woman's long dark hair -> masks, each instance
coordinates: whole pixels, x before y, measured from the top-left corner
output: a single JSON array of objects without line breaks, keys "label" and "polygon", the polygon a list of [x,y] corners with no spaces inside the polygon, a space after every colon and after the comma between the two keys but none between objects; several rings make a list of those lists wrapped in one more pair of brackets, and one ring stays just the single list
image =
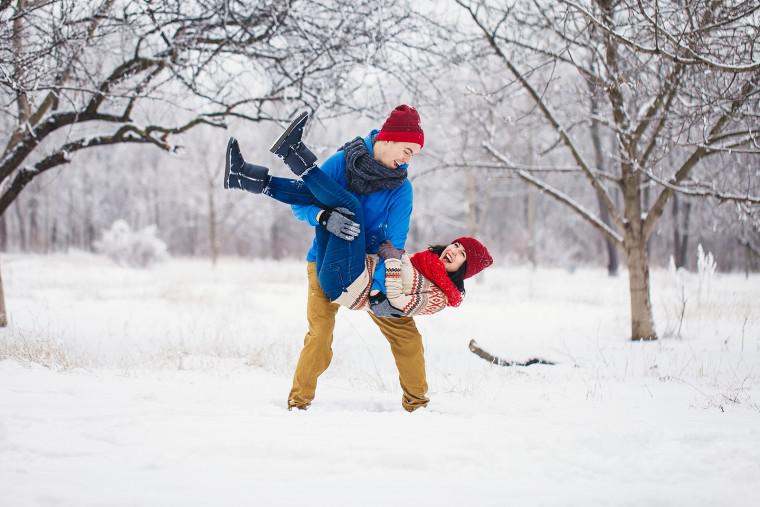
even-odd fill
[{"label": "woman's long dark hair", "polygon": [[[456,272],[447,272],[447,274],[450,279],[454,284],[459,291],[464,295],[465,293],[464,281],[464,277],[466,270],[467,265],[466,260]],[[440,257],[440,256],[448,245],[432,245],[428,247],[428,250],[432,252],[436,255]]]}]

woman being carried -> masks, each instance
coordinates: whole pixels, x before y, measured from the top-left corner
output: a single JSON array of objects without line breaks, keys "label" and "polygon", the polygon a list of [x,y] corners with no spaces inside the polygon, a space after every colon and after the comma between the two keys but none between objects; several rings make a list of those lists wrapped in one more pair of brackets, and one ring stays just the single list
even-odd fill
[{"label": "woman being carried", "polygon": [[[381,244],[377,256],[366,253],[362,206],[359,199],[326,174],[315,164],[316,158],[302,143],[301,134],[308,115],[305,113],[298,117],[272,147],[271,152],[286,153],[282,158],[297,157],[298,163],[287,163],[300,180],[270,176],[267,168],[245,162],[236,139],[230,137],[226,153],[224,186],[264,194],[289,205],[316,205],[322,209],[317,218],[322,227],[317,227],[316,235],[317,249],[316,267],[320,286],[330,300],[352,309],[371,311],[380,317],[400,317],[435,313],[449,306],[459,306],[465,293],[463,280],[476,274],[493,263],[488,250],[475,238],[461,237],[446,245],[434,246],[410,256],[387,241]],[[379,258],[385,261],[385,293],[373,288],[372,275]]]}]

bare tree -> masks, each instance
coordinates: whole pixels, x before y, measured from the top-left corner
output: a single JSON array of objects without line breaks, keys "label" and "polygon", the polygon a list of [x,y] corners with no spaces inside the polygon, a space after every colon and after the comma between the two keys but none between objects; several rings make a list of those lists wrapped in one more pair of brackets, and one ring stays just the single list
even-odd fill
[{"label": "bare tree", "polygon": [[678,194],[674,194],[672,198],[673,238],[673,256],[675,267],[678,268],[686,267],[687,263],[687,256],[689,241],[689,225],[692,205],[690,201],[682,199]]},{"label": "bare tree", "polygon": [[[597,89],[594,81],[588,80],[590,103],[590,133],[594,156],[595,167],[604,173],[607,164],[601,131],[602,125],[598,115],[600,106],[602,91]],[[617,246],[613,240],[606,235],[602,235],[607,252],[607,268],[609,276],[617,276],[618,264]],[[609,227],[613,226],[610,219],[610,214],[602,196],[597,193],[597,201],[599,209],[599,218]],[[592,58],[591,68],[597,67],[596,58]]]},{"label": "bare tree", "polygon": [[[384,60],[383,48],[405,29],[405,2],[401,0],[378,7],[375,2],[339,0],[333,2],[260,0],[256,1],[214,0],[17,0],[0,2],[0,112],[12,127],[0,135],[6,139],[0,157],[0,213],[4,213],[33,179],[51,169],[67,164],[82,150],[124,143],[151,145],[166,151],[176,150],[180,135],[201,124],[222,127],[230,117],[248,121],[285,120],[295,108],[315,109],[321,106],[341,104],[357,85],[349,72],[356,64],[367,65]],[[4,317],[4,302],[0,300],[0,325]]]},{"label": "bare tree", "polygon": [[[760,200],[749,186],[725,187],[728,180],[708,171],[697,180],[697,170],[716,154],[744,152],[756,157],[760,152],[758,95],[760,91],[760,5],[750,1],[709,1],[701,2],[618,0],[562,0],[558,3],[454,0],[472,20],[477,34],[509,76],[505,86],[517,86],[532,99],[532,109],[524,115],[539,114],[556,136],[556,146],[563,148],[572,168],[584,177],[611,219],[609,224],[562,190],[542,179],[535,165],[516,164],[497,138],[485,146],[502,167],[515,172],[520,178],[568,206],[614,243],[622,247],[628,265],[632,340],[657,339],[651,305],[647,243],[673,194],[677,192],[696,197],[709,197],[754,209]],[[593,163],[573,129],[599,123],[616,139],[615,167],[604,170]],[[604,92],[604,102],[592,116],[578,121],[578,102],[587,102],[588,88]],[[618,187],[623,203],[617,206],[610,188]],[[648,201],[644,196],[647,185],[656,192]],[[579,98],[575,101],[569,100],[568,88]],[[594,57],[599,65],[587,65]]]}]

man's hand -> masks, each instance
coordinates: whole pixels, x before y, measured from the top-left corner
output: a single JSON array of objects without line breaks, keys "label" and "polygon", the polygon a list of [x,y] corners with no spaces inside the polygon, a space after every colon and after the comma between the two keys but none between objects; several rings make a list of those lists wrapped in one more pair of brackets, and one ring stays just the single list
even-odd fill
[{"label": "man's hand", "polygon": [[354,213],[347,209],[342,207],[331,210],[324,210],[320,215],[318,220],[320,225],[326,228],[329,232],[346,241],[352,241],[360,234],[360,225],[354,222],[350,218],[354,217]]},{"label": "man's hand", "polygon": [[390,241],[386,240],[387,241],[382,242],[378,250],[378,255],[381,259],[385,260],[389,258],[399,259],[400,260],[405,250],[400,250],[394,247]]},{"label": "man's hand", "polygon": [[386,295],[382,292],[377,292],[377,293],[369,296],[370,308],[373,313],[378,317],[391,318],[400,318],[405,316],[402,311],[392,306],[387,299]]}]

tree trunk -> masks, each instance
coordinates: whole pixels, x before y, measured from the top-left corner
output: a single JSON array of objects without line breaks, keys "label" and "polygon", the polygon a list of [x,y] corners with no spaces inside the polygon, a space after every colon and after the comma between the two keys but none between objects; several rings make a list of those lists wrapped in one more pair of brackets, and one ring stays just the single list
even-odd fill
[{"label": "tree trunk", "polygon": [[[525,208],[527,233],[528,237],[528,258],[531,264],[532,269],[535,270],[537,266],[536,226],[535,228],[537,202],[536,195],[536,191],[533,185],[528,185],[526,195]],[[528,143],[527,147],[528,153],[528,164],[533,165],[535,161],[534,156],[535,151],[532,138],[528,138]]]},{"label": "tree trunk", "polygon": [[526,210],[528,241],[528,258],[534,271],[537,267],[535,227],[536,191],[532,185],[528,185],[526,196]]},{"label": "tree trunk", "polygon": [[[612,277],[616,277],[618,273],[619,262],[618,259],[618,255],[615,243],[610,239],[605,236],[603,238],[606,248],[608,261],[607,266],[608,276]],[[612,228],[612,226],[609,214],[601,196],[597,195],[600,213],[600,219],[606,224]]]},{"label": "tree trunk", "polygon": [[[631,165],[624,163],[622,169],[623,178],[622,187],[624,202],[625,231],[623,244],[628,267],[631,319],[631,340],[657,340],[651,303],[648,241],[643,229],[644,223],[642,216],[642,194],[640,173],[634,171]],[[628,160],[635,160],[633,154],[629,153]]]},{"label": "tree trunk", "polygon": [[479,216],[478,204],[479,196],[482,200],[482,192],[479,194],[477,187],[477,181],[473,170],[468,170],[465,176],[467,211],[467,230],[469,235],[476,238],[478,234]]},{"label": "tree trunk", "polygon": [[7,327],[8,322],[5,302],[4,291],[1,272],[0,275],[0,327]]},{"label": "tree trunk", "polygon": [[18,227],[19,248],[23,252],[27,252],[27,239],[25,219],[24,215],[21,209],[21,199],[16,199],[14,209],[16,216]]},{"label": "tree trunk", "polygon": [[95,243],[97,239],[97,234],[96,229],[90,218],[88,218],[88,222],[86,226],[86,234],[85,243],[82,248],[86,251],[93,252]]},{"label": "tree trunk", "polygon": [[[18,127],[16,127],[10,137],[8,142],[3,151],[3,157],[13,148],[21,137],[23,130],[23,126],[31,114],[28,99],[25,93],[17,93],[16,102],[18,110]],[[15,53],[20,55],[22,48],[22,20],[21,16],[15,16],[13,23],[13,31],[12,42]],[[0,273],[0,327],[7,327],[8,322],[2,277]],[[14,77],[16,82],[21,82],[23,67],[17,64],[14,69]],[[0,211],[3,216],[3,235],[5,244],[8,230],[5,213],[7,206]],[[24,235],[23,220],[17,203],[16,210],[19,221],[20,228],[19,232],[23,242]],[[26,6],[26,0],[18,0],[17,5],[17,10],[22,11]]]},{"label": "tree trunk", "polygon": [[270,255],[273,260],[281,260],[285,255],[285,240],[282,223],[280,219],[279,215],[274,215],[270,229]]},{"label": "tree trunk", "polygon": [[214,188],[213,181],[208,181],[208,215],[209,231],[210,253],[212,264],[216,265],[219,253],[219,249],[217,237],[217,224],[216,211],[214,197]]},{"label": "tree trunk", "polygon": [[687,200],[684,205],[683,231],[681,241],[681,258],[683,267],[687,267],[688,260],[689,242],[689,228],[690,214],[692,206],[691,202]]},{"label": "tree trunk", "polygon": [[687,263],[689,232],[689,224],[691,208],[691,204],[688,200],[684,202],[683,217],[681,217],[680,210],[680,204],[681,198],[676,194],[672,195],[673,203],[672,213],[673,217],[674,251],[674,261],[676,268],[687,268]]},{"label": "tree trunk", "polygon": [[198,226],[199,218],[197,213],[188,212],[188,217],[187,221],[188,225],[188,232],[187,236],[188,242],[188,250],[191,256],[196,256],[198,253],[198,241],[199,231],[198,233],[199,225]]},{"label": "tree trunk", "polygon": [[647,252],[647,241],[641,235],[627,234],[624,243],[627,258],[630,296],[631,324],[631,340],[657,340],[651,304],[649,262]]},{"label": "tree trunk", "polygon": [[673,261],[676,268],[682,267],[680,255],[680,244],[681,238],[679,218],[679,198],[677,194],[672,195],[672,207],[673,233]]},{"label": "tree trunk", "polygon": [[39,223],[39,201],[33,193],[29,201],[28,211],[29,221],[29,230],[28,245],[31,252],[36,253],[40,253],[40,245],[39,236],[40,232]]},{"label": "tree trunk", "polygon": [[750,269],[751,265],[751,252],[748,244],[746,244],[745,246],[744,244],[745,250],[745,279],[749,278]]},{"label": "tree trunk", "polygon": [[6,218],[6,214],[0,214],[0,251],[6,252],[8,248],[8,231]]},{"label": "tree trunk", "polygon": [[[643,209],[650,209],[651,181],[646,177],[646,181],[643,186],[642,193],[642,205]],[[651,259],[652,253],[652,236],[647,237],[647,257]]]},{"label": "tree trunk", "polygon": [[[591,90],[591,135],[592,143],[594,148],[595,162],[597,169],[601,171],[604,169],[604,158],[600,132],[600,127],[598,119],[598,97],[594,93],[593,87]],[[618,259],[616,246],[610,238],[603,236],[607,252],[608,261],[607,265],[608,275],[612,277],[617,276],[618,266]],[[612,226],[608,210],[601,196],[597,192],[597,197],[600,214],[600,219],[608,226]]]},{"label": "tree trunk", "polygon": [[59,251],[58,244],[58,225],[57,219],[53,219],[50,235],[50,251],[55,252]]},{"label": "tree trunk", "polygon": [[760,250],[754,247],[750,240],[751,234],[746,233],[746,225],[745,227],[745,231],[739,241],[740,244],[745,247],[745,278],[749,278],[749,273],[757,268],[757,260],[760,259]]}]

